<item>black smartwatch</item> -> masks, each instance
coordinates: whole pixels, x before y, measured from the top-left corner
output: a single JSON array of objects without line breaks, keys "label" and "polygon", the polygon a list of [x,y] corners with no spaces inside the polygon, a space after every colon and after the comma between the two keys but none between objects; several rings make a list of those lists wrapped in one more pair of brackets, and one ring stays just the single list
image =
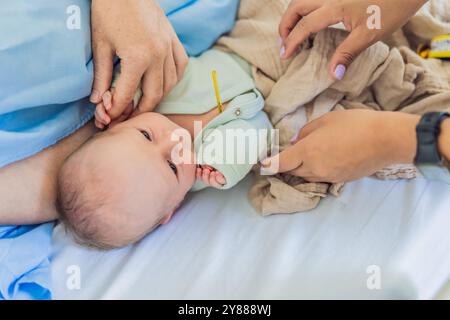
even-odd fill
[{"label": "black smartwatch", "polygon": [[438,144],[438,139],[441,132],[441,127],[442,123],[445,119],[450,118],[450,114],[448,113],[431,112],[423,115],[416,129],[417,135],[417,151],[415,159],[415,163],[418,168],[425,177],[431,179],[443,181],[450,184],[450,173],[449,169],[444,167],[444,160],[439,151]]}]

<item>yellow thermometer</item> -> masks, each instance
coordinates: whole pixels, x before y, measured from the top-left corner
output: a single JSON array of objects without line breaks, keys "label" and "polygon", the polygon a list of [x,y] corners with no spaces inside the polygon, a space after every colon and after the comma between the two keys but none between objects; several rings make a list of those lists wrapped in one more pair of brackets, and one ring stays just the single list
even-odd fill
[{"label": "yellow thermometer", "polygon": [[217,106],[219,110],[219,113],[222,113],[223,111],[223,104],[222,106],[219,90],[217,80],[217,73],[215,70],[212,72],[212,76],[214,87],[217,102]]}]

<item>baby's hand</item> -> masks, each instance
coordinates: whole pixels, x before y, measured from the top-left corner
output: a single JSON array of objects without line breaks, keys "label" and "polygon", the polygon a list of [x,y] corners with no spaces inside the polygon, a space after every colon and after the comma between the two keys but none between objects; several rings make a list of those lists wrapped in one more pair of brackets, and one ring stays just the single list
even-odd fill
[{"label": "baby's hand", "polygon": [[124,111],[123,114],[113,121],[112,121],[111,117],[109,113],[112,107],[112,96],[114,92],[114,88],[110,90],[112,91],[108,91],[103,95],[102,100],[96,107],[95,116],[95,123],[96,127],[102,130],[111,125],[115,125],[128,119],[132,114],[134,109],[133,107],[133,103],[130,103]]},{"label": "baby's hand", "polygon": [[102,130],[106,127],[111,123],[111,119],[109,115],[108,116],[108,112],[111,108],[112,104],[112,95],[110,91],[107,91],[103,96],[101,102],[97,104],[95,114],[95,123],[96,127]]},{"label": "baby's hand", "polygon": [[209,166],[203,165],[204,166],[199,166],[197,169],[196,175],[197,179],[203,181],[205,184],[215,188],[220,189],[226,184],[226,180],[224,176],[219,172],[213,168]]}]

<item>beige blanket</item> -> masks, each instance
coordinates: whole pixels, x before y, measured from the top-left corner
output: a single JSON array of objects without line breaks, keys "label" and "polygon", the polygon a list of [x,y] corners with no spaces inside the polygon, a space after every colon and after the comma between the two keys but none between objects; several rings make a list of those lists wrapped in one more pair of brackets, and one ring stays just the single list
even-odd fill
[{"label": "beige blanket", "polygon": [[[418,43],[426,41],[437,35],[450,34],[450,2],[442,0],[431,1],[403,28],[381,43],[375,44],[360,55],[348,70],[344,80],[336,82],[328,74],[328,64],[335,49],[346,35],[345,31],[334,28],[330,28],[319,33],[302,47],[298,55],[290,61],[281,61],[279,57],[279,38],[277,30],[281,17],[289,1],[283,0],[242,0],[236,26],[232,32],[219,40],[218,46],[242,56],[254,66],[254,75],[258,88],[266,98],[266,110],[275,126],[280,132],[281,149],[285,148],[295,133],[308,122],[330,111],[338,109],[366,108],[383,111],[396,111],[420,114],[430,111],[450,110],[450,63],[439,60],[424,60],[413,51]],[[308,183],[302,179],[286,175],[279,175],[271,177],[258,175],[255,183],[252,187],[249,194],[250,201],[257,211],[263,215],[300,212],[312,209],[328,194],[338,195],[343,185],[333,185],[321,183]],[[397,166],[377,172],[378,178],[414,178],[418,172],[411,166]]]}]

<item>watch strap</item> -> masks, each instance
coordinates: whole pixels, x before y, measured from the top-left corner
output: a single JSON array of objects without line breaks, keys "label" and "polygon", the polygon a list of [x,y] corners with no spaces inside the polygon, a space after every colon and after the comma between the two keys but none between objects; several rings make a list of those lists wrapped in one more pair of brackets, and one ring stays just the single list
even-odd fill
[{"label": "watch strap", "polygon": [[447,118],[450,117],[449,113],[430,112],[422,116],[420,123],[417,126],[416,130],[417,134],[417,151],[415,161],[416,165],[442,165],[442,158],[439,152],[438,145],[438,139],[440,132],[441,123]]}]

